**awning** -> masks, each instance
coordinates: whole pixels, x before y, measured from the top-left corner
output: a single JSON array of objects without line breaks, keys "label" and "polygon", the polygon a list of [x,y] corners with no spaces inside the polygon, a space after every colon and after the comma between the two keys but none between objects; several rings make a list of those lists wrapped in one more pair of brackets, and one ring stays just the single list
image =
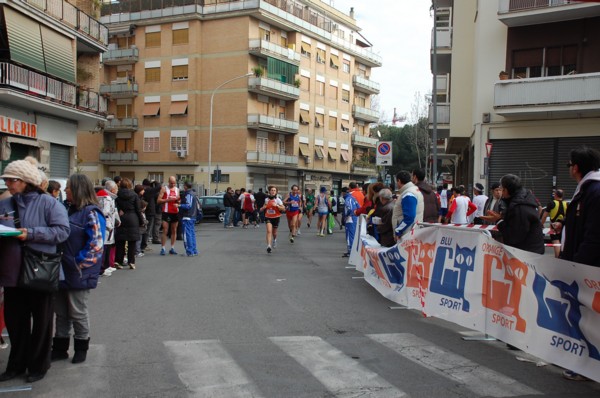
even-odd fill
[{"label": "awning", "polygon": [[171,115],[185,115],[187,112],[188,102],[186,101],[177,101],[171,103],[170,114]]},{"label": "awning", "polygon": [[315,154],[318,159],[323,159],[324,157],[324,153],[322,148],[317,146],[315,146]]},{"label": "awning", "polygon": [[309,148],[308,144],[300,143],[299,148],[301,156],[305,157],[309,157],[310,155]]},{"label": "awning", "polygon": [[143,109],[143,116],[151,116],[153,117],[158,116],[160,108],[160,104],[161,103],[158,102],[154,103],[145,103]]},{"label": "awning", "polygon": [[332,55],[334,54],[330,55],[330,66],[336,68],[336,69],[339,68],[339,57],[336,55]]},{"label": "awning", "polygon": [[301,44],[301,48],[303,52],[310,53],[312,50],[311,45],[303,42]]},{"label": "awning", "polygon": [[7,6],[4,6],[4,21],[8,38],[8,43],[10,54],[10,60],[18,62],[43,72],[47,71],[46,70],[44,59],[40,27],[38,23]]},{"label": "awning", "polygon": [[329,148],[328,151],[329,156],[330,160],[335,161],[337,160],[337,154],[336,149],[332,148]]},{"label": "awning", "polygon": [[73,48],[73,41],[69,38],[53,30],[41,25],[41,33],[45,59],[46,69],[47,73],[71,82],[75,83],[76,79],[75,54]]},{"label": "awning", "polygon": [[343,132],[349,132],[349,127],[348,122],[346,122],[342,121],[341,124],[341,128]]},{"label": "awning", "polygon": [[349,152],[346,150],[341,150],[341,157],[344,162],[349,162]]},{"label": "awning", "polygon": [[300,113],[300,123],[305,125],[309,124],[310,121],[309,112],[305,110],[301,110]]}]

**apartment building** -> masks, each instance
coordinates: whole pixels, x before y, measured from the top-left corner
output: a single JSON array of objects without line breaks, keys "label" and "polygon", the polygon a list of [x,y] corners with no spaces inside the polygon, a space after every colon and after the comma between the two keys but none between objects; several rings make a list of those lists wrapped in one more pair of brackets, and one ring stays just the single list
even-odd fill
[{"label": "apartment building", "polygon": [[553,186],[563,187],[568,197],[573,194],[575,186],[566,166],[569,151],[583,143],[600,149],[600,3],[559,0],[502,0],[490,1],[462,0],[436,0],[436,22],[437,100],[438,131],[446,140],[446,153],[455,155],[457,183],[471,186],[478,181],[489,186],[507,172],[520,175],[528,188],[532,189],[542,202],[549,200]]},{"label": "apartment building", "polygon": [[139,181],[146,178],[164,181],[172,174],[180,181],[192,180],[203,193],[220,191],[229,186],[258,189],[274,184],[285,192],[293,183],[305,188],[337,188],[351,180],[366,180],[375,175],[374,152],[377,140],[369,136],[369,124],[378,121],[379,113],[370,109],[371,96],[380,92],[379,84],[370,79],[372,67],[382,66],[381,57],[373,52],[352,17],[319,0],[260,0],[228,1],[191,0],[142,2],[136,1],[107,2],[103,7],[101,21],[109,27],[109,49],[103,56],[105,79],[100,91],[109,98],[109,119],[102,134],[80,134],[79,141],[84,171],[97,180],[105,176],[120,175]]},{"label": "apartment building", "polygon": [[[104,126],[107,102],[97,91],[100,60],[100,54],[108,48],[108,29],[91,16],[95,13],[92,2],[87,1],[71,2],[60,0],[5,0],[0,3],[0,113],[0,171],[11,161],[30,156],[36,157],[48,175],[53,178],[66,178],[77,168],[77,130],[98,131]],[[5,184],[0,181],[0,190]]]}]

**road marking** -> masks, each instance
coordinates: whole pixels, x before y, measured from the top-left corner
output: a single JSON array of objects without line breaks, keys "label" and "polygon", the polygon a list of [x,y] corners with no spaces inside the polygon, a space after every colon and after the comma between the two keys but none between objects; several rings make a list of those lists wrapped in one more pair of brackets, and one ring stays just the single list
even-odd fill
[{"label": "road marking", "polygon": [[249,379],[243,370],[229,354],[218,340],[201,340],[197,341],[167,341],[163,343],[172,354],[174,366],[180,379],[190,392],[190,397],[236,398],[244,398],[248,397],[257,398],[262,396],[255,385]]},{"label": "road marking", "polygon": [[436,373],[464,384],[464,387],[482,396],[501,397],[541,394],[541,392],[522,384],[511,378],[461,356],[447,351],[427,341],[408,333],[399,333],[395,334],[371,334],[366,336],[390,349],[406,358]]},{"label": "road marking", "polygon": [[407,396],[404,392],[398,389],[376,374],[320,338],[309,336],[293,336],[289,337],[271,337],[270,339],[285,352],[292,357],[305,368],[316,378],[336,397],[348,397],[367,396],[375,398],[400,397]]}]

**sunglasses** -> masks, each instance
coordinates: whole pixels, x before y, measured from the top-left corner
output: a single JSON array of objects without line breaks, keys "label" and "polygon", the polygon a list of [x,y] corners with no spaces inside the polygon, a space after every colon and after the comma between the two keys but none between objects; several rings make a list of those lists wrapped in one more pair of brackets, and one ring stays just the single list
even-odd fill
[{"label": "sunglasses", "polygon": [[9,182],[13,182],[22,181],[21,179],[17,178],[3,178],[3,179],[5,183]]}]

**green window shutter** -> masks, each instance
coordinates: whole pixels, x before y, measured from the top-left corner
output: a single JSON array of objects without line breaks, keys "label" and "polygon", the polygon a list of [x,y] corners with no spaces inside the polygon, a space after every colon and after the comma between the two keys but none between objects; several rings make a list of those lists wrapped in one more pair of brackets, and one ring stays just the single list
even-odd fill
[{"label": "green window shutter", "polygon": [[11,61],[19,63],[42,72],[46,72],[42,47],[42,42],[40,29],[40,25],[35,21],[13,10],[9,6],[4,6],[4,15],[9,44]]},{"label": "green window shutter", "polygon": [[280,81],[284,83],[293,84],[295,76],[298,72],[298,66],[290,64],[280,60],[274,58],[268,57],[267,66],[267,77],[273,79]]},{"label": "green window shutter", "polygon": [[42,25],[41,29],[43,46],[46,64],[47,73],[70,82],[76,83],[75,62],[75,57],[72,40],[65,36]]}]

